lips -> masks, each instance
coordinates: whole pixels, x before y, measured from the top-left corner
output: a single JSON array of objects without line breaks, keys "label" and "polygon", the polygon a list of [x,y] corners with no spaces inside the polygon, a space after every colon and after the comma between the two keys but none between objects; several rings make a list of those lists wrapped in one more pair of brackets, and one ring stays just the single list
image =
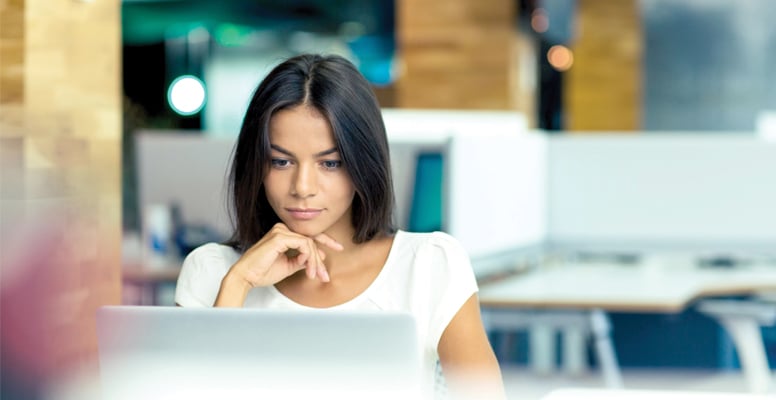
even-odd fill
[{"label": "lips", "polygon": [[299,220],[309,220],[313,219],[319,215],[320,215],[323,209],[308,208],[286,208],[286,210],[292,218]]}]

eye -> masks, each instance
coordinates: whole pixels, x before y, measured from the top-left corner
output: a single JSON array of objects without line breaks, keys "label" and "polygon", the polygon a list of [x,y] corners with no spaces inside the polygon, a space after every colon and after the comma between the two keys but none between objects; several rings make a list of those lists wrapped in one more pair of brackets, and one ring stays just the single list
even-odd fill
[{"label": "eye", "polygon": [[286,168],[290,165],[290,161],[285,159],[273,158],[271,161],[271,166],[274,168],[278,169],[282,169]]},{"label": "eye", "polygon": [[322,167],[325,169],[330,170],[334,170],[340,168],[342,165],[342,161],[338,160],[326,160],[321,162]]}]

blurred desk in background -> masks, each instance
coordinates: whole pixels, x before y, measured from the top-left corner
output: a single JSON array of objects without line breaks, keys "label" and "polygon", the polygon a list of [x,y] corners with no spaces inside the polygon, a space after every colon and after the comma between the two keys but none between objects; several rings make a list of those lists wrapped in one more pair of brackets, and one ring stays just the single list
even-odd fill
[{"label": "blurred desk in background", "polygon": [[125,262],[122,266],[122,295],[124,304],[145,305],[173,305],[171,304],[162,304],[160,293],[165,287],[174,286],[177,280],[181,268],[181,264],[172,262],[166,265],[156,266],[152,266],[141,261],[131,262]]},{"label": "blurred desk in background", "polygon": [[619,390],[584,388],[564,388],[554,390],[540,399],[543,400],[768,400],[772,397],[764,395],[700,391],[680,390],[682,391],[670,390]]},{"label": "blurred desk in background", "polygon": [[[776,291],[776,265],[742,265],[731,267],[701,267],[689,261],[683,262],[618,264],[610,263],[561,263],[539,267],[527,272],[482,285],[479,294],[485,323],[489,329],[496,328],[529,329],[530,335],[532,367],[539,372],[549,372],[555,359],[553,334],[556,329],[564,332],[564,364],[571,373],[583,369],[585,336],[594,336],[596,353],[607,387],[622,387],[622,380],[615,350],[612,344],[607,311],[619,311],[653,313],[679,313],[699,299],[714,296],[755,294],[759,291]],[[757,326],[756,333],[750,329],[747,341],[730,329],[730,314],[723,311],[706,314],[717,320],[730,335],[741,360],[742,368],[752,392],[766,392],[772,380],[759,331],[763,319],[753,315],[737,314],[735,318],[738,326]]]}]

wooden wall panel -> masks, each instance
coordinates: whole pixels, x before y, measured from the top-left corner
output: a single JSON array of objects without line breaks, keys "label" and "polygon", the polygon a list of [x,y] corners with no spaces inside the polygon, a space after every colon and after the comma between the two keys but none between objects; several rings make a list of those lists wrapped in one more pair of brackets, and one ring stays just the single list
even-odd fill
[{"label": "wooden wall panel", "polygon": [[[0,104],[7,105],[21,104],[23,95],[24,39],[24,13],[23,0],[3,0],[0,4],[0,61]],[[1,118],[6,113],[0,114]]]},{"label": "wooden wall panel", "polygon": [[95,366],[96,340],[94,317],[97,306],[120,303],[121,183],[121,43],[120,0],[104,0],[89,2],[66,0],[0,0],[0,170],[0,238],[3,288],[1,306],[4,369],[30,380],[32,386],[63,378],[61,374]]},{"label": "wooden wall panel", "polygon": [[628,131],[641,129],[642,89],[643,32],[638,0],[577,0],[576,36],[571,47],[574,54],[574,64],[566,74],[564,82],[564,101],[566,130],[607,130]]},{"label": "wooden wall panel", "polygon": [[516,28],[516,13],[515,2],[510,0],[398,0],[397,5],[397,38],[401,63],[400,74],[396,87],[396,106],[408,108],[495,109],[518,109],[518,101],[514,91],[517,74]]}]

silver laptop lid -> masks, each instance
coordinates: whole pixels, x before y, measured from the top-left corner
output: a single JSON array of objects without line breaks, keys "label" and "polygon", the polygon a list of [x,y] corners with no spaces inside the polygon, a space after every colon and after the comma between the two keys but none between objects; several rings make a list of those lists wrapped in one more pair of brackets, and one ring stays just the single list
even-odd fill
[{"label": "silver laptop lid", "polygon": [[282,311],[247,309],[196,308],[133,306],[104,306],[96,312],[102,389],[106,399],[151,399],[302,398],[412,398],[419,392],[420,356],[415,322],[411,314],[386,312],[318,311]]}]

